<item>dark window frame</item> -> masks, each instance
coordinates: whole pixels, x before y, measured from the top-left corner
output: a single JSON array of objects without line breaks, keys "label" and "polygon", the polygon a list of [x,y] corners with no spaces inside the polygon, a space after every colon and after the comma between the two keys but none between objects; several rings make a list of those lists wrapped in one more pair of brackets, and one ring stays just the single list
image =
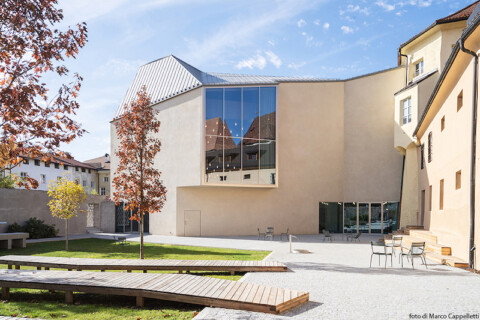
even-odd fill
[{"label": "dark window frame", "polygon": [[432,162],[432,155],[433,139],[433,134],[431,131],[428,136],[428,161],[429,163]]},{"label": "dark window frame", "polygon": [[424,150],[425,152],[424,148],[424,144],[421,144],[420,148],[421,158],[421,169],[424,169],[425,165],[425,159]]}]

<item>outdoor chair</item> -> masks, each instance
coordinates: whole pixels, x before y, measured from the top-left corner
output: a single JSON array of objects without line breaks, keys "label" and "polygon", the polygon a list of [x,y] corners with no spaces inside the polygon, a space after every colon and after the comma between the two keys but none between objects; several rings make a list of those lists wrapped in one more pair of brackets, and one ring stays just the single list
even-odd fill
[{"label": "outdoor chair", "polygon": [[[428,269],[424,253],[425,247],[425,242],[413,242],[412,241],[410,249],[403,247],[402,246],[402,250],[400,252],[400,256],[402,268],[403,268],[403,257],[407,255],[407,260],[411,260],[413,270],[414,268],[414,258],[420,258],[424,264],[426,268],[427,269]],[[406,254],[403,249],[409,250]]]},{"label": "outdoor chair", "polygon": [[271,238],[269,239],[274,240],[274,227],[267,227],[266,232],[265,239]]},{"label": "outdoor chair", "polygon": [[324,229],[323,228],[322,232],[324,236],[323,241],[325,241],[327,239],[331,240],[329,241],[332,242],[332,238],[334,241],[334,238],[332,234],[330,234],[330,232],[328,230]]},{"label": "outdoor chair", "polygon": [[383,241],[373,241],[371,242],[371,246],[372,252],[370,262],[370,267],[371,267],[373,256],[376,255],[379,257],[379,267],[380,265],[381,256],[385,256],[385,267],[386,269],[388,256],[390,256],[391,262],[391,266],[393,266],[392,252],[388,252],[387,250],[388,248]]},{"label": "outdoor chair", "polygon": [[265,241],[266,233],[262,233],[259,228],[257,228],[258,232],[258,240],[260,240],[260,237],[264,236],[263,237],[263,238]]},{"label": "outdoor chair", "polygon": [[282,233],[281,234],[281,240],[283,240],[283,236],[286,236],[287,241],[288,240],[289,234],[289,229],[288,226],[286,232]]},{"label": "outdoor chair", "polygon": [[360,242],[360,237],[362,234],[363,233],[359,232],[355,234],[351,234],[347,235],[347,241],[349,241],[349,240],[353,242],[357,241]]},{"label": "outdoor chair", "polygon": [[395,250],[396,248],[400,248],[400,251],[402,247],[402,243],[403,237],[398,235],[394,235],[392,236],[392,240],[390,243],[386,243],[385,241],[387,247],[391,247],[392,248],[392,252],[394,256],[396,255]]},{"label": "outdoor chair", "polygon": [[126,237],[122,236],[114,236],[114,239],[116,244],[125,245],[127,244]]}]

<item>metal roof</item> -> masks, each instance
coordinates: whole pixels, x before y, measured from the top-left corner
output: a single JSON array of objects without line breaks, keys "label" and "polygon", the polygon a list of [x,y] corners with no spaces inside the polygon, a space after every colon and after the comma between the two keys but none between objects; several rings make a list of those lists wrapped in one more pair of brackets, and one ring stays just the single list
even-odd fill
[{"label": "metal roof", "polygon": [[137,92],[145,85],[147,90],[151,97],[152,104],[158,103],[202,86],[227,85],[269,85],[277,84],[281,82],[302,82],[323,81],[325,80],[308,77],[285,77],[263,76],[211,73],[203,72],[172,55],[153,61],[140,67],[134,79],[116,112],[115,118],[121,117],[125,111],[125,107],[135,98]]}]

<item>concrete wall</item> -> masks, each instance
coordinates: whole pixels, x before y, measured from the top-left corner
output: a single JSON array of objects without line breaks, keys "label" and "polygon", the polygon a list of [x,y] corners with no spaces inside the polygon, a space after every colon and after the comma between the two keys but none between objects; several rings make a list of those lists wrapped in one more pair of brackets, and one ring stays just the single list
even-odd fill
[{"label": "concrete wall", "polygon": [[[59,236],[65,235],[65,221],[61,219],[52,216],[47,204],[49,200],[48,195],[46,191],[34,190],[8,189],[0,189],[0,221],[6,221],[9,225],[15,223],[22,225],[30,218],[33,217],[43,220],[48,224],[55,224],[57,229],[59,229]],[[85,212],[77,215],[69,220],[69,234],[81,234],[86,233],[87,214]],[[86,201],[82,204],[81,209],[87,211],[87,205],[90,203],[96,204],[97,209],[101,203],[105,201],[105,197],[87,195]],[[114,226],[114,221],[112,225]]]}]

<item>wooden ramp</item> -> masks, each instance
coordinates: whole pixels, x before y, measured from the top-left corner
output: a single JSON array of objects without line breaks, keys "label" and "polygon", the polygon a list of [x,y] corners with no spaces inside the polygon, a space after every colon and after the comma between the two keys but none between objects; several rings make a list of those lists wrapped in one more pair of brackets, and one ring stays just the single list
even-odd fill
[{"label": "wooden ramp", "polygon": [[73,303],[73,292],[78,292],[132,296],[136,297],[137,306],[143,306],[145,298],[149,298],[217,307],[236,309],[278,314],[309,301],[309,294],[305,292],[266,286],[245,282],[241,282],[183,274],[152,274],[136,273],[59,271],[17,270],[2,269],[0,273],[0,283],[3,299],[9,299],[9,288],[24,288],[65,291],[67,303]]},{"label": "wooden ramp", "polygon": [[186,271],[228,271],[232,273],[237,272],[286,272],[288,268],[284,264],[273,261],[248,261],[226,260],[176,260],[146,259],[142,260],[138,259],[97,259],[33,256],[9,255],[7,256],[0,256],[0,264],[7,264],[9,268],[23,266],[30,266],[40,268],[57,268],[73,270],[124,270],[128,271],[137,270],[141,270],[145,271],[152,270],[172,270],[181,272]]}]

